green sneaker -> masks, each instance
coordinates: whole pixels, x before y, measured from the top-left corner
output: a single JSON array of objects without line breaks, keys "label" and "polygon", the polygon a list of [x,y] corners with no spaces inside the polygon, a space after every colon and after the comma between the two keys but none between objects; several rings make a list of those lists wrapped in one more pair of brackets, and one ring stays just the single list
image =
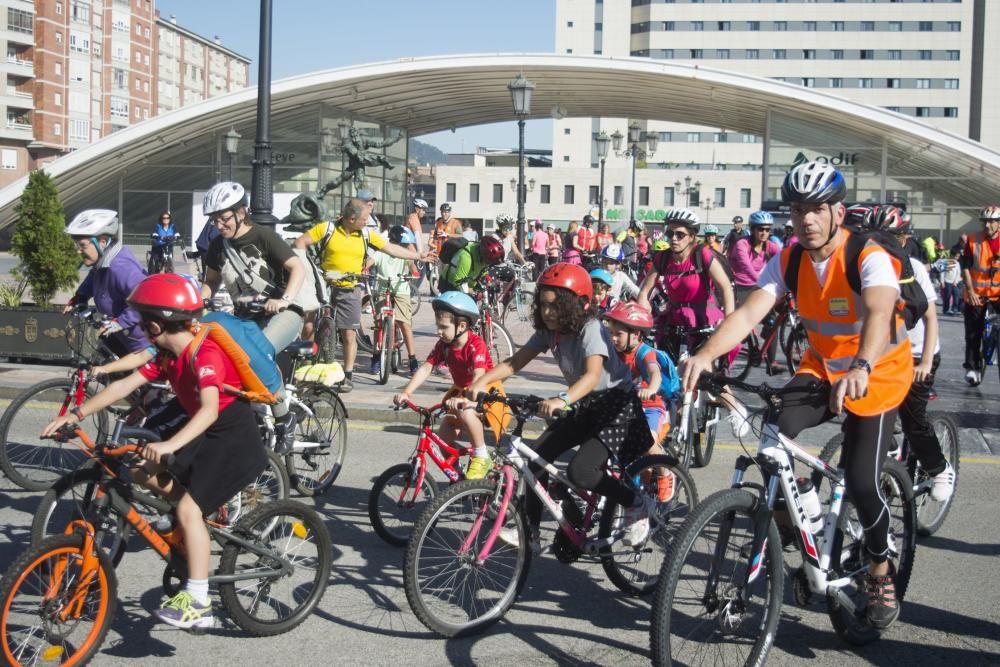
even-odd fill
[{"label": "green sneaker", "polygon": [[474,480],[483,479],[492,467],[492,461],[489,456],[471,457],[465,475],[465,479],[470,480]]},{"label": "green sneaker", "polygon": [[194,600],[188,591],[181,591],[173,597],[164,601],[161,607],[153,613],[161,621],[181,629],[208,628],[214,626],[214,618],[211,604],[203,605]]}]

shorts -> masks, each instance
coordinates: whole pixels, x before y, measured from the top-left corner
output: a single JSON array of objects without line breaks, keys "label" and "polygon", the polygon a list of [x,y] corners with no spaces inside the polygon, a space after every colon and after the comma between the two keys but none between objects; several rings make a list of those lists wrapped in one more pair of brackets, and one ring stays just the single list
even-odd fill
[{"label": "shorts", "polygon": [[175,459],[168,469],[191,496],[203,513],[210,514],[256,479],[261,472],[267,468],[269,462],[253,410],[248,403],[238,400],[229,405],[205,432],[176,452]]},{"label": "shorts", "polygon": [[412,306],[410,294],[406,292],[402,292],[393,295],[394,308],[394,313],[396,322],[408,325],[412,324]]},{"label": "shorts", "polygon": [[662,443],[665,439],[670,429],[670,420],[668,411],[660,407],[644,407],[643,411],[655,443]]},{"label": "shorts", "polygon": [[[507,428],[512,418],[512,411],[502,403],[496,402],[489,405],[481,416],[482,421],[489,431],[491,431],[496,439],[496,443],[499,443],[502,434]],[[441,401],[463,395],[468,387],[451,386]],[[500,395],[506,395],[501,382],[495,382],[486,387],[487,392],[495,388]]]},{"label": "shorts", "polygon": [[333,287],[331,291],[331,304],[336,307],[335,329],[340,330],[351,330],[359,328],[361,324],[361,315],[362,289],[360,285],[349,288]]}]

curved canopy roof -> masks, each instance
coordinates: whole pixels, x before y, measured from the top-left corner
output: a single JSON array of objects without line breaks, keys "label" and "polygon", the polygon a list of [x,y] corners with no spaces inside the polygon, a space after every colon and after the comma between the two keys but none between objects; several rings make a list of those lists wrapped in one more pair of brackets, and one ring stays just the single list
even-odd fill
[{"label": "curved canopy roof", "polygon": [[[685,122],[763,136],[767,108],[795,117],[803,127],[849,132],[878,146],[887,139],[891,155],[904,156],[906,172],[961,178],[950,185],[961,200],[983,202],[997,198],[1000,175],[1000,154],[972,140],[927,126],[914,118],[859,104],[810,88],[731,72],[671,62],[597,56],[495,54],[406,59],[330,70],[285,79],[272,85],[272,111],[276,113],[319,100],[368,120],[405,128],[411,136],[467,126],[512,120],[513,112],[507,84],[519,70],[535,84],[531,118],[547,117],[556,104],[572,117],[610,117]],[[74,199],[110,173],[140,162],[149,154],[234,124],[254,121],[257,88],[249,88],[159,116],[127,128],[57,160],[45,167],[56,181],[64,200]],[[0,224],[11,220],[12,208],[27,181],[26,177],[0,191]],[[803,135],[803,146],[812,138]]]}]

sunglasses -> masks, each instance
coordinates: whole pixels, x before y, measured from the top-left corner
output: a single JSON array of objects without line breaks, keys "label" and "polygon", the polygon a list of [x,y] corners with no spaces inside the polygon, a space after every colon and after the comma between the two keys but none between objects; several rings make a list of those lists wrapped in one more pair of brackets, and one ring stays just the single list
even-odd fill
[{"label": "sunglasses", "polygon": [[772,228],[770,227],[756,227],[755,229],[760,232],[760,231],[765,232],[770,232]]},{"label": "sunglasses", "polygon": [[686,238],[691,235],[686,232],[680,231],[670,231],[665,234],[666,237],[673,239],[682,239]]}]

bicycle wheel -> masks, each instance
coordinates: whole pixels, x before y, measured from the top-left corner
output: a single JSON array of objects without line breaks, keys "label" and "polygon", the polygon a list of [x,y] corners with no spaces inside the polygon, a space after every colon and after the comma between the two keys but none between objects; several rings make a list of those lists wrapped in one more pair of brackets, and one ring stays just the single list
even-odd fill
[{"label": "bicycle wheel", "polygon": [[384,316],[381,320],[379,331],[379,362],[380,360],[379,384],[383,385],[387,384],[392,371],[391,366],[391,357],[393,349],[394,339],[394,328],[395,330],[394,318],[390,316]]},{"label": "bicycle wheel", "polygon": [[808,339],[804,327],[800,321],[791,329],[783,349],[788,366],[789,374],[794,375],[797,371],[800,365],[803,355],[808,348]]},{"label": "bicycle wheel", "polygon": [[491,320],[491,334],[486,340],[494,367],[503,361],[511,357],[517,349],[509,333],[504,326],[495,320]]},{"label": "bicycle wheel", "polygon": [[58,535],[50,537],[22,553],[9,567],[0,581],[0,641],[4,665],[83,664],[92,659],[104,640],[117,609],[117,583],[114,568],[104,551],[97,549],[98,564],[96,574],[89,583],[81,584],[82,568],[85,560],[83,535]]},{"label": "bicycle wheel", "polygon": [[299,399],[304,407],[292,406],[298,411],[297,436],[292,452],[285,456],[285,465],[292,483],[301,495],[311,497],[324,493],[336,480],[342,469],[346,454],[348,429],[346,409],[335,391],[324,385],[310,384],[301,392]]},{"label": "bicycle wheel", "polygon": [[[255,549],[229,541],[225,542],[219,564],[219,572],[221,576],[259,574],[259,577],[219,583],[219,592],[222,603],[232,619],[241,629],[254,636],[271,636],[287,632],[302,623],[313,611],[326,590],[332,562],[332,547],[330,535],[320,516],[313,510],[298,502],[285,500],[264,505],[240,519],[233,534],[253,542]],[[284,572],[281,561],[286,561],[291,567],[291,572]]]},{"label": "bicycle wheel", "polygon": [[[57,378],[41,382],[28,388],[12,401],[0,421],[0,468],[13,483],[26,490],[41,491],[48,489],[59,478],[75,469],[87,459],[86,455],[71,445],[51,440],[42,440],[39,435],[45,426],[57,416],[73,385],[71,379]],[[80,426],[94,442],[102,442],[108,432],[108,418],[105,410],[86,418]],[[86,396],[89,400],[96,392],[98,387],[95,383],[87,387]],[[71,401],[70,409],[77,404]]]},{"label": "bicycle wheel", "polygon": [[94,504],[95,495],[103,471],[95,465],[87,465],[60,478],[43,496],[34,514],[31,530],[31,545],[37,545],[50,536],[62,535],[71,521],[82,519],[94,526],[103,536],[100,546],[112,563],[116,567],[125,553],[131,526],[120,514],[110,512],[108,507],[100,511]]},{"label": "bicycle wheel", "polygon": [[[759,503],[756,496],[744,490],[728,489],[712,494],[694,509],[669,547],[656,589],[651,626],[652,663],[658,666],[678,664],[755,665],[764,663],[779,621],[783,587],[783,565],[779,533],[774,522],[770,522],[761,554],[750,554],[754,536],[755,511]],[[748,584],[747,574],[750,567],[757,568]]]},{"label": "bicycle wheel", "polygon": [[[695,483],[686,470],[680,467],[673,457],[662,455],[642,456],[627,467],[623,477],[636,481],[641,492],[657,500],[656,517],[650,517],[650,536],[644,544],[636,546],[624,546],[619,541],[624,531],[624,508],[610,500],[601,515],[599,533],[601,539],[612,538],[616,540],[600,554],[602,565],[610,581],[623,592],[633,596],[646,595],[655,589],[666,551],[681,526],[698,502]],[[660,497],[659,489],[660,479],[672,479],[671,496]]]},{"label": "bicycle wheel", "polygon": [[510,334],[515,344],[519,346],[525,344],[535,331],[531,315],[533,295],[526,292],[520,292],[513,295],[504,308],[501,322]]},{"label": "bicycle wheel", "polygon": [[401,463],[386,470],[376,479],[369,495],[368,504],[369,517],[376,534],[386,542],[395,546],[406,546],[416,519],[436,496],[436,483],[426,474],[420,488],[416,488],[416,474],[414,465],[410,463]]},{"label": "bicycle wheel", "polygon": [[501,619],[516,599],[525,581],[531,558],[531,550],[528,545],[529,533],[525,516],[515,504],[508,506],[504,524],[516,531],[518,547],[496,539],[484,561],[479,561],[478,556],[495,524],[494,514],[499,508],[499,491],[497,482],[485,480],[458,481],[430,504],[416,521],[405,555],[403,571],[406,596],[413,612],[426,627],[445,637],[463,636],[479,632]]},{"label": "bicycle wheel", "polygon": [[230,514],[223,522],[228,525],[234,524],[243,516],[264,505],[288,498],[290,485],[284,462],[281,457],[271,450],[267,449],[268,466],[261,472],[255,480],[240,491],[239,498],[235,498],[226,504]]},{"label": "bicycle wheel", "polygon": [[377,310],[373,306],[368,309],[372,312],[366,312],[362,308],[361,320],[361,324],[355,331],[358,350],[370,354],[374,351],[376,336],[376,319],[379,315],[373,311]]},{"label": "bicycle wheel", "polygon": [[[868,560],[861,523],[852,502],[845,498],[836,534],[833,552],[837,561],[830,578],[853,576],[853,583],[840,591],[854,602],[854,610],[843,607],[835,595],[827,595],[827,611],[836,632],[842,640],[857,647],[878,640],[882,633],[870,625],[866,618],[867,596],[864,589],[864,576],[867,570]],[[889,544],[892,551],[890,558],[896,569],[895,584],[897,603],[902,605],[912,571],[916,542],[916,520],[911,480],[904,467],[892,458],[884,461],[880,482],[880,491],[888,506],[890,515]]]},{"label": "bicycle wheel", "polygon": [[727,374],[739,380],[745,379],[749,373],[751,367],[759,358],[755,333],[751,333],[745,338],[741,344],[738,352],[729,365]]},{"label": "bicycle wheel", "polygon": [[695,435],[692,452],[695,467],[704,467],[708,465],[713,455],[718,423],[720,418],[721,410],[718,400],[711,398],[706,392],[700,392],[697,412],[697,431]]},{"label": "bicycle wheel", "polygon": [[326,364],[335,362],[336,357],[336,350],[338,346],[338,333],[336,330],[333,317],[326,315],[319,318],[316,324],[314,340],[317,344],[318,349],[317,362]]},{"label": "bicycle wheel", "polygon": [[959,475],[960,453],[958,429],[954,421],[948,414],[939,414],[928,415],[928,420],[940,443],[942,453],[953,469],[955,477],[955,488],[950,498],[942,502],[933,500],[929,491],[931,477],[922,469],[911,451],[910,455],[912,476],[915,487],[927,486],[928,489],[915,498],[917,529],[918,535],[929,536],[935,533],[943,524],[957,493]]},{"label": "bicycle wheel", "polygon": [[419,289],[420,279],[418,278],[413,278],[409,280],[410,287],[411,315],[416,315],[419,310],[422,303],[422,297]]}]

